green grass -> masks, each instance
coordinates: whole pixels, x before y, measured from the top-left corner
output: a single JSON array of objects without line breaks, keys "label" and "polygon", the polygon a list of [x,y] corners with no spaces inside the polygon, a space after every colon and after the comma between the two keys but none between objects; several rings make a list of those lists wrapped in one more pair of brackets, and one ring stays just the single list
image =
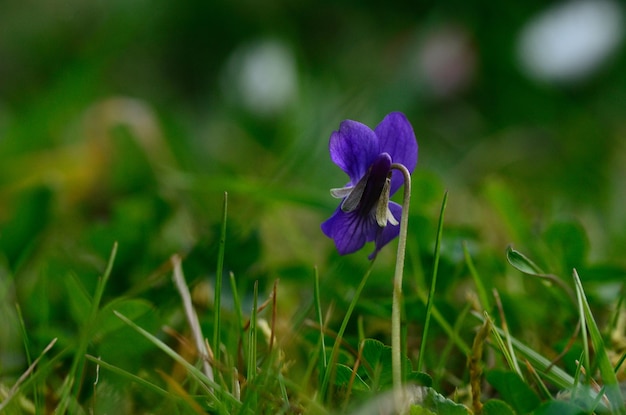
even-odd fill
[{"label": "green grass", "polygon": [[[540,84],[524,75],[511,53],[518,31],[542,6],[534,3],[460,2],[397,3],[385,8],[372,2],[162,2],[72,2],[59,9],[40,2],[8,2],[0,17],[0,414],[368,414],[394,405],[391,340],[396,240],[382,250],[373,263],[366,259],[372,247],[341,257],[318,227],[338,206],[327,190],[345,184],[345,174],[330,161],[327,139],[344,118],[372,125],[390,111],[403,111],[412,122],[420,147],[418,165],[413,175],[400,314],[402,384],[409,414],[512,415],[624,414],[626,342],[626,250],[624,109],[626,59],[618,54],[592,77],[578,84]],[[247,53],[270,38],[292,51],[295,89],[292,99],[275,112],[257,112],[243,101],[236,67]],[[463,50],[457,62],[474,65],[461,89],[439,96],[420,69],[425,49],[449,41]]]},{"label": "green grass", "polygon": [[[250,183],[213,201],[214,191],[193,184],[194,174],[186,173],[188,181],[176,182],[177,173],[169,172],[172,195],[163,199],[148,188],[136,193],[114,188],[105,223],[86,220],[98,213],[74,205],[71,216],[50,205],[51,190],[35,190],[16,198],[17,208],[35,203],[50,211],[37,239],[29,239],[33,228],[18,226],[17,222],[29,223],[32,210],[18,211],[8,223],[11,237],[24,249],[4,251],[2,288],[6,321],[3,354],[18,356],[17,362],[0,370],[0,408],[3,413],[117,413],[314,414],[359,413],[372,405],[393,406],[391,332],[393,249],[386,249],[370,263],[363,252],[340,258],[317,229],[326,209],[322,196],[296,197],[276,184],[268,195],[256,189],[247,199]],[[414,173],[414,197],[424,199],[411,208],[401,317],[403,390],[409,413],[464,414],[473,413],[497,414],[625,413],[620,384],[623,378],[623,270],[618,263],[595,263],[588,259],[585,230],[574,222],[546,223],[526,253],[511,246],[485,243],[476,226],[459,225],[454,193],[443,192],[436,177]],[[488,198],[502,209],[516,202],[512,192],[501,185],[490,187]],[[516,207],[516,214],[489,217],[489,223],[513,221],[524,212]],[[512,234],[525,240],[533,230],[516,229]],[[563,271],[576,264],[572,280]],[[119,150],[128,157],[136,152],[123,146]],[[443,221],[447,209],[452,219]]]},{"label": "green grass", "polygon": [[[58,413],[86,413],[103,408],[133,408],[161,413],[215,413],[219,414],[302,413],[320,414],[350,412],[369,401],[385,400],[391,384],[391,350],[385,343],[367,337],[367,322],[379,313],[359,305],[378,262],[370,263],[355,290],[347,297],[327,297],[321,287],[322,277],[317,270],[309,284],[315,307],[300,305],[295,308],[307,311],[299,327],[277,327],[277,321],[287,324],[297,321],[280,315],[280,282],[276,280],[267,298],[263,300],[258,280],[249,294],[239,292],[236,275],[230,273],[232,305],[227,309],[196,315],[182,271],[186,260],[179,258],[172,259],[174,277],[182,302],[172,312],[188,317],[176,324],[179,335],[171,337],[171,330],[148,330],[110,304],[122,306],[133,299],[105,296],[119,248],[115,243],[93,296],[82,292],[85,314],[76,339],[59,348],[55,338],[32,360],[33,346],[26,323],[21,319],[23,345],[27,348],[29,367],[16,381],[6,380],[0,408],[7,413],[48,413],[51,398]],[[611,361],[607,340],[596,323],[579,276],[574,270],[574,287],[578,300],[579,317],[583,322],[581,335],[571,348],[583,352],[574,374],[561,367],[562,361],[553,362],[514,336],[506,321],[508,312],[499,295],[489,295],[485,280],[481,278],[467,247],[463,244],[463,262],[477,287],[477,315],[490,330],[475,340],[472,353],[467,345],[469,331],[479,323],[466,318],[471,302],[458,320],[449,321],[436,305],[441,294],[434,288],[437,275],[435,268],[428,298],[418,292],[424,307],[424,321],[414,321],[412,312],[406,313],[404,324],[423,325],[425,334],[431,315],[439,327],[429,336],[424,335],[417,357],[405,356],[407,368],[416,367],[406,377],[407,396],[412,400],[411,413],[463,414],[471,412],[520,414],[532,412],[555,415],[565,410],[575,413],[626,413],[616,374],[616,362]],[[125,326],[145,340],[150,359],[134,370],[99,354],[98,345]],[[517,251],[508,250],[509,260],[514,267],[531,275],[543,275],[529,258]],[[107,382],[117,382],[133,391],[120,401],[104,403]],[[435,267],[441,254],[440,244],[445,238],[442,207],[433,258]],[[450,361],[469,359],[471,353],[474,381],[470,382],[465,368],[448,366]],[[219,272],[223,267],[226,213],[224,209],[217,263]],[[500,395],[497,399],[480,393],[483,376]],[[201,333],[213,324],[212,353],[200,352],[208,338]],[[332,330],[333,316],[349,297],[349,306],[339,314],[341,322],[337,333]],[[225,291],[218,283],[214,304],[223,308]],[[354,312],[359,314],[359,341],[351,334]],[[568,291],[545,287],[538,291],[568,297]],[[445,339],[448,345],[442,357],[432,345]],[[472,401],[459,391],[478,387]],[[496,304],[497,318],[488,317],[489,304]],[[452,390],[446,381],[456,372],[458,381]],[[145,311],[126,306],[140,320]],[[532,326],[531,315],[521,322],[521,336],[525,322]],[[413,344],[412,331],[407,330],[407,344]],[[60,371],[66,361],[68,372]],[[484,319],[478,312],[485,309]],[[112,318],[124,324],[111,323]]]}]

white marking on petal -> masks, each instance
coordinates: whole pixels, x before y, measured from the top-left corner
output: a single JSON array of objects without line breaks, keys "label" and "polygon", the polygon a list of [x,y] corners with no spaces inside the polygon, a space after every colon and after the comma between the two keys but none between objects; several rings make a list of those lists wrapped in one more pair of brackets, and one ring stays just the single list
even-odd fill
[{"label": "white marking on petal", "polygon": [[331,196],[335,198],[342,199],[350,195],[354,188],[353,186],[345,186],[347,187],[339,188],[334,188],[330,190],[330,192]]},{"label": "white marking on petal", "polygon": [[[388,207],[390,194],[390,185],[391,181],[390,177],[387,177],[383,186],[381,194],[376,206],[376,210],[375,215],[377,223],[380,227],[384,227],[388,224],[390,212]],[[396,219],[392,217],[394,221]]]},{"label": "white marking on petal", "polygon": [[387,206],[387,217],[388,223],[389,223],[394,226],[400,225],[399,224],[399,223],[395,218],[392,213],[390,209]]}]

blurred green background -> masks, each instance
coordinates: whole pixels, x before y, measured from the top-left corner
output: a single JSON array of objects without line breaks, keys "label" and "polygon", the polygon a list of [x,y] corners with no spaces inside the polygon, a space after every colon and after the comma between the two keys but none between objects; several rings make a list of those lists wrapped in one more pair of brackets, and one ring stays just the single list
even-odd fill
[{"label": "blurred green background", "polygon": [[[224,191],[230,193],[225,268],[239,279],[244,292],[257,279],[267,288],[279,277],[282,289],[297,295],[282,297],[284,311],[298,308],[300,299],[310,300],[314,265],[319,267],[326,297],[340,301],[368,264],[365,252],[340,259],[318,226],[336,207],[327,190],[345,184],[345,175],[328,159],[327,139],[343,119],[355,119],[374,127],[389,111],[403,111],[412,122],[419,144],[419,162],[415,173],[409,248],[409,284],[419,285],[429,274],[438,210],[444,190],[449,190],[441,289],[451,317],[464,300],[461,282],[467,278],[460,242],[465,240],[487,279],[516,294],[522,277],[505,267],[504,249],[511,242],[547,269],[569,280],[572,265],[590,270],[584,277],[612,285],[623,280],[626,263],[626,54],[623,47],[624,11],[621,3],[588,0],[574,36],[567,27],[556,34],[534,28],[548,13],[555,28],[573,3],[564,2],[400,1],[133,1],[5,1],[0,16],[0,305],[4,321],[0,326],[0,371],[16,376],[25,366],[14,303],[19,303],[32,341],[41,349],[53,336],[70,339],[77,313],[68,299],[77,284],[91,294],[115,240],[120,246],[107,296],[142,297],[154,310],[143,324],[155,328],[181,306],[171,286],[168,258],[182,252],[188,281],[213,281]],[[390,305],[393,248],[385,249],[372,279],[368,306],[385,318]],[[609,30],[589,50],[576,51],[603,29]],[[614,300],[618,292],[597,291],[598,302]],[[546,304],[537,307],[537,326],[550,310]],[[564,52],[562,61],[546,62]],[[127,364],[140,364],[130,355]]]}]

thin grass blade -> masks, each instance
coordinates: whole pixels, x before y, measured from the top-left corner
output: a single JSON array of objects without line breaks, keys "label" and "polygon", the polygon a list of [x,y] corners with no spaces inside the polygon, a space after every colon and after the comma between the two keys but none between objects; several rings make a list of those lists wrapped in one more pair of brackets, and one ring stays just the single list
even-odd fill
[{"label": "thin grass blade", "polygon": [[426,306],[426,312],[422,337],[416,370],[419,372],[422,368],[424,355],[426,350],[427,340],[432,311],[437,278],[440,255],[440,251],[443,229],[444,215],[447,203],[448,192],[445,192],[442,203],[439,217],[434,254],[434,258],[433,271],[430,289]]},{"label": "thin grass blade", "polygon": [[463,251],[466,264],[474,282],[478,295],[480,303],[483,309],[484,310],[489,312],[492,306],[488,296],[487,291],[476,269],[468,249],[466,242],[464,240],[463,245]]},{"label": "thin grass blade", "polygon": [[315,267],[314,282],[314,299],[316,311],[318,322],[320,329],[320,344],[322,360],[322,370],[326,372],[328,365],[327,360],[325,340],[324,331],[324,323],[322,314],[320,294],[319,279],[319,273],[317,267]]},{"label": "thin grass blade", "polygon": [[[596,361],[605,390],[606,395],[612,406],[613,411],[620,415],[626,414],[626,409],[615,372],[607,353],[601,333],[592,314],[577,271],[574,268],[573,275],[577,295],[583,308],[584,316],[587,323],[587,328],[594,350]],[[585,336],[585,330],[583,330],[583,339]]]},{"label": "thin grass blade", "polygon": [[323,403],[327,395],[330,381],[333,370],[333,364],[336,360],[339,351],[339,347],[343,339],[343,336],[347,327],[349,320],[368,279],[372,271],[375,260],[373,260],[363,277],[354,294],[344,317],[331,352],[330,361],[328,362],[327,369],[324,374],[321,386],[319,391],[320,393],[320,401]]},{"label": "thin grass blade", "polygon": [[57,340],[55,337],[44,349],[40,355],[32,362],[24,373],[20,377],[12,387],[9,392],[5,399],[0,403],[0,413],[11,401],[17,394],[19,390],[20,386],[30,375],[35,369],[37,365],[43,356],[53,347]]},{"label": "thin grass blade", "polygon": [[102,360],[100,358],[87,354],[86,359],[105,369],[106,369],[151,391],[166,398],[177,399],[177,397],[166,390],[146,380],[119,367]]},{"label": "thin grass blade", "polygon": [[220,358],[221,328],[221,305],[222,279],[225,249],[225,248],[228,201],[228,193],[224,192],[223,206],[222,223],[221,227],[217,260],[214,300],[214,323],[213,342],[212,344],[215,362],[219,362]]},{"label": "thin grass blade", "polygon": [[80,330],[80,335],[78,343],[70,369],[61,389],[59,405],[56,410],[56,413],[63,415],[67,410],[70,404],[70,396],[73,390],[75,396],[79,396],[80,386],[75,384],[75,380],[82,377],[86,351],[91,338],[90,334],[93,326],[96,320],[101,300],[107,283],[112,271],[117,251],[118,245],[115,241],[104,273],[98,280],[92,302],[89,316]]},{"label": "thin grass blade", "polygon": [[[226,411],[229,409],[224,405],[227,403],[235,408],[239,406],[239,402],[235,400],[232,396],[224,391],[221,386],[210,379],[200,370],[191,364],[162,341],[117,311],[114,311],[115,315],[130,327],[148,340],[170,357],[185,368],[191,377],[195,379],[200,384],[207,395],[215,404],[218,409],[222,411]],[[217,400],[213,391],[219,392],[222,399]]]}]

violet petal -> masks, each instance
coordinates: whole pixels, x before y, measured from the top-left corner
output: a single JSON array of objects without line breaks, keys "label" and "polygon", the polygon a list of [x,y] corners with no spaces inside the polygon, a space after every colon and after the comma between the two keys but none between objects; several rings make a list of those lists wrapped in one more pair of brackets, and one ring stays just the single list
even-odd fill
[{"label": "violet petal", "polygon": [[372,163],[379,154],[379,142],[377,136],[370,128],[363,124],[352,120],[345,120],[340,125],[339,130],[332,133],[330,139],[329,148],[332,161],[344,171],[350,178],[351,184],[354,185],[365,175]]},{"label": "violet petal", "polygon": [[[397,112],[392,112],[383,119],[375,129],[379,142],[379,152],[385,152],[389,153],[394,163],[402,164],[412,173],[417,163],[418,153],[418,146],[412,126],[404,114]],[[403,179],[401,171],[393,170],[392,179],[390,190],[390,194],[394,194],[403,184]]]},{"label": "violet petal", "polygon": [[355,252],[362,248],[366,242],[375,240],[378,228],[375,219],[369,215],[364,217],[356,211],[345,213],[339,207],[329,219],[322,223],[321,228],[326,235],[334,240],[337,249],[339,254],[343,255]]}]

